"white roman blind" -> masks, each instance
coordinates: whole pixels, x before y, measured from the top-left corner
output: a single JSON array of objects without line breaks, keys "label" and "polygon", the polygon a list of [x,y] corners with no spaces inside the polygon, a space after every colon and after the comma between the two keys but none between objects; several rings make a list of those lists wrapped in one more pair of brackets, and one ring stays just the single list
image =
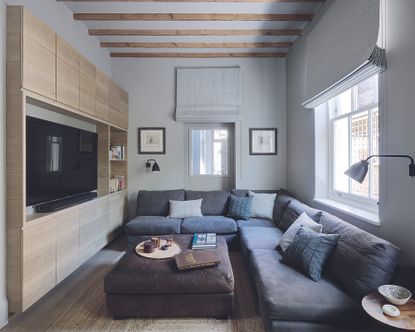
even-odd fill
[{"label": "white roman blind", "polygon": [[316,26],[310,33],[307,43],[308,56],[307,63],[306,98],[303,106],[308,109],[313,109],[319,105],[376,73],[380,72],[386,68],[386,53],[384,47],[384,0],[335,0],[331,6]]},{"label": "white roman blind", "polygon": [[241,69],[238,67],[229,67],[225,68],[177,68],[176,87],[176,121],[181,122],[235,122],[240,120],[241,100]]}]

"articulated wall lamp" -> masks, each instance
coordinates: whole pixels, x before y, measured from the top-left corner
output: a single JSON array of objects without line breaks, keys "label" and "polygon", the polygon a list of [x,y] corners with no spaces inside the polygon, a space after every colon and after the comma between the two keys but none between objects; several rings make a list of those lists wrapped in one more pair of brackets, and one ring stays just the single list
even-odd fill
[{"label": "articulated wall lamp", "polygon": [[155,159],[150,159],[148,160],[147,160],[146,164],[146,168],[150,168],[151,166],[151,162],[153,162],[152,171],[152,173],[160,173],[160,169],[158,164],[157,163]]},{"label": "articulated wall lamp", "polygon": [[409,177],[415,177],[415,167],[414,160],[411,156],[407,155],[392,155],[382,154],[380,155],[374,155],[370,156],[364,160],[362,160],[354,164],[347,170],[344,173],[356,181],[362,183],[367,175],[369,163],[368,161],[372,158],[378,157],[382,158],[386,157],[387,158],[406,158],[410,159],[409,170]]}]

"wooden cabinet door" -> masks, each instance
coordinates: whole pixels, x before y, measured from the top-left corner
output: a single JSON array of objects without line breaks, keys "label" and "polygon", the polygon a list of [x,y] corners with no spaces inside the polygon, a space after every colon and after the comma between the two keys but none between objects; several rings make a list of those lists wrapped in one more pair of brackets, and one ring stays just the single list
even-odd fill
[{"label": "wooden cabinet door", "polygon": [[126,191],[119,191],[121,192],[112,193],[110,196],[110,226],[112,229],[112,231],[119,229],[123,224],[126,218]]},{"label": "wooden cabinet door", "polygon": [[80,107],[81,111],[85,112],[91,115],[95,115],[96,84],[95,78],[96,74],[96,69],[93,64],[83,57],[81,57],[80,60]]},{"label": "wooden cabinet door", "polygon": [[80,208],[80,262],[81,264],[86,261],[96,253],[99,249],[100,238],[100,234],[99,215],[97,202],[95,200],[89,203],[83,204]]},{"label": "wooden cabinet door", "polygon": [[121,97],[120,95],[121,100],[120,104],[121,110],[120,108],[121,118],[121,127],[127,130],[128,130],[128,121],[129,107],[129,103],[128,94],[125,90],[121,89]]},{"label": "wooden cabinet door", "polygon": [[121,102],[120,93],[120,88],[112,81],[110,81],[110,87],[109,108],[109,122],[114,125],[119,127],[120,125],[120,100]]},{"label": "wooden cabinet door", "polygon": [[77,207],[73,207],[70,211],[63,213],[56,217],[57,240],[56,253],[56,269],[57,283],[59,283],[72,273],[79,265],[79,241],[80,237],[79,224],[79,211]]},{"label": "wooden cabinet door", "polygon": [[22,87],[29,90],[49,98],[55,100],[56,96],[55,89],[56,77],[55,73],[56,61],[56,35],[50,28],[30,14],[27,10],[23,10],[23,58],[22,66],[23,68]]},{"label": "wooden cabinet door", "polygon": [[96,106],[95,113],[97,117],[103,120],[108,121],[109,114],[109,85],[110,80],[108,76],[100,70],[96,69]]},{"label": "wooden cabinet door", "polygon": [[58,37],[57,40],[57,101],[79,110],[80,104],[80,55],[76,50],[62,39]]},{"label": "wooden cabinet door", "polygon": [[105,246],[111,239],[109,236],[109,230],[108,232],[109,226],[109,196],[105,196],[100,198],[97,200],[97,212],[98,217],[97,224],[98,230],[96,231],[100,233],[98,240],[98,250]]},{"label": "wooden cabinet door", "polygon": [[36,224],[30,225],[22,230],[23,237],[22,238],[23,257],[22,272],[22,311],[24,311],[56,285],[56,223],[53,217],[46,218],[40,221],[36,221]]}]

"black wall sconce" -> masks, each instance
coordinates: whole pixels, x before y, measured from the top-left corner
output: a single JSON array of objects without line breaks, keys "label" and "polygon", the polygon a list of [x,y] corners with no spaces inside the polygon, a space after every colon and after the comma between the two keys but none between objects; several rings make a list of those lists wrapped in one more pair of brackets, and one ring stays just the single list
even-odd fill
[{"label": "black wall sconce", "polygon": [[343,173],[345,174],[353,179],[358,182],[362,183],[367,175],[369,163],[368,161],[372,158],[378,157],[383,158],[407,158],[410,160],[409,169],[409,177],[415,177],[415,167],[414,160],[411,156],[407,155],[392,155],[382,154],[380,155],[374,155],[370,156],[364,160],[362,160],[354,164],[347,170]]},{"label": "black wall sconce", "polygon": [[160,173],[160,169],[158,164],[157,163],[155,159],[148,159],[146,163],[146,168],[150,168],[151,166],[151,162],[153,162],[152,171],[151,169],[152,173]]}]

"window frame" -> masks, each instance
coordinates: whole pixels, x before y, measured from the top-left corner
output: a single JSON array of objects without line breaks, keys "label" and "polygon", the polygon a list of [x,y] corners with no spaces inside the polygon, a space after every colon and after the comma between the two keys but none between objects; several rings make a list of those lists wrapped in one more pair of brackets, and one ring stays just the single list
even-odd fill
[{"label": "window frame", "polygon": [[[351,112],[331,118],[331,111],[330,102],[335,98],[337,98],[348,89],[340,93],[325,103],[327,112],[328,122],[328,130],[327,130],[329,146],[328,157],[328,173],[329,177],[328,182],[328,198],[341,203],[366,210],[371,212],[378,213],[378,207],[381,195],[380,184],[381,175],[379,172],[379,195],[378,199],[373,199],[350,193],[352,179],[349,177],[349,192],[347,193],[335,190],[334,187],[334,126],[335,122],[348,117],[349,135],[348,137],[349,141],[349,163],[351,160],[351,150],[352,143],[351,126],[353,116],[360,114],[368,113],[368,132],[371,133],[369,141],[369,151],[372,151],[372,125],[373,113],[376,107],[378,111],[379,151],[381,148],[381,134],[383,130],[383,122],[382,111],[383,107],[381,95],[382,89],[382,74],[375,74],[367,78],[356,83],[351,89]],[[378,91],[378,99],[377,103],[373,103],[360,108],[356,108],[357,100],[357,86],[374,75],[378,75],[378,83],[377,87]],[[372,186],[372,178],[370,169],[368,173],[369,189],[369,196]]]},{"label": "window frame", "polygon": [[[233,166],[232,163],[231,153],[230,153],[233,148],[232,128],[226,123],[219,123],[215,124],[189,124],[188,129],[187,141],[188,147],[187,170],[187,176],[191,178],[231,178],[231,170]],[[227,163],[228,167],[226,175],[214,174],[200,174],[196,175],[192,174],[192,165],[193,153],[192,148],[193,144],[192,139],[192,130],[207,130],[209,129],[213,130],[218,129],[226,129],[228,132],[228,144]]]}]

